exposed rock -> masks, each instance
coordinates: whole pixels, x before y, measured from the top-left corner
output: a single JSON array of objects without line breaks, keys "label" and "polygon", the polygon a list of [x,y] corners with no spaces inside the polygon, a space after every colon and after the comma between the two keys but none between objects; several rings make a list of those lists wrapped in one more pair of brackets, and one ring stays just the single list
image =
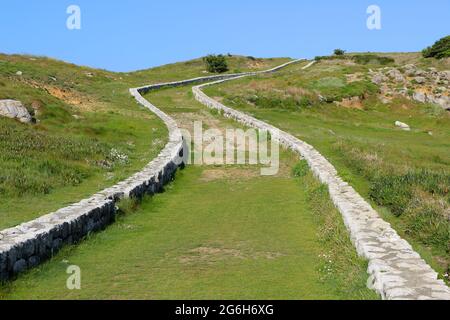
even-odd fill
[{"label": "exposed rock", "polygon": [[424,84],[426,82],[426,78],[424,77],[415,77],[414,79],[417,84]]},{"label": "exposed rock", "polygon": [[409,131],[411,130],[409,125],[406,124],[402,122],[398,121],[396,121],[395,123],[395,127],[396,126],[400,128],[405,131]]},{"label": "exposed rock", "polygon": [[380,85],[387,81],[389,79],[381,73],[375,73],[372,78],[372,82],[378,85]]},{"label": "exposed rock", "polygon": [[23,74],[23,72],[21,71],[17,71],[16,74],[18,76],[22,76]]},{"label": "exposed rock", "polygon": [[413,64],[409,64],[404,66],[405,74],[405,75],[410,76],[416,75],[415,74],[415,73],[417,69],[415,65]]},{"label": "exposed rock", "polygon": [[425,103],[427,99],[426,95],[424,93],[420,92],[414,92],[413,95],[413,99],[419,102]]},{"label": "exposed rock", "polygon": [[423,70],[415,70],[417,71],[413,74],[416,76],[422,76],[426,75],[426,72]]},{"label": "exposed rock", "polygon": [[402,74],[399,70],[395,69],[392,69],[387,72],[387,75],[391,78],[396,82],[404,82],[405,80],[404,76]]},{"label": "exposed rock", "polygon": [[0,100],[0,116],[16,119],[23,123],[31,123],[33,119],[28,111],[23,105],[20,101],[12,100]]},{"label": "exposed rock", "polygon": [[450,81],[450,72],[448,69],[447,71],[443,71],[439,73],[439,78],[442,80],[446,81]]}]

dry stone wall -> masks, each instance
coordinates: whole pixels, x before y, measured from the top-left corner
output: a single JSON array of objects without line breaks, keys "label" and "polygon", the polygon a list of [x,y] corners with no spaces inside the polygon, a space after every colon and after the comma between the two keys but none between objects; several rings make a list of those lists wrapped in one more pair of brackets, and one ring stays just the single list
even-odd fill
[{"label": "dry stone wall", "polygon": [[[271,136],[287,148],[297,153],[307,161],[313,173],[320,181],[328,186],[331,199],[342,215],[358,253],[369,261],[369,272],[368,286],[380,294],[383,299],[395,299],[399,300],[414,299],[434,299],[439,300],[450,299],[450,290],[442,280],[438,280],[438,274],[416,253],[408,242],[402,239],[388,223],[381,219],[378,213],[347,183],[340,178],[336,170],[329,161],[310,145],[277,128],[243,113],[232,109],[209,97],[201,91],[204,87],[221,83],[228,80],[221,80],[193,87],[194,97],[201,103],[210,108],[218,110],[225,116],[233,119],[245,125],[270,132]],[[311,63],[304,68],[310,67]],[[232,79],[243,77],[239,76]]]}]

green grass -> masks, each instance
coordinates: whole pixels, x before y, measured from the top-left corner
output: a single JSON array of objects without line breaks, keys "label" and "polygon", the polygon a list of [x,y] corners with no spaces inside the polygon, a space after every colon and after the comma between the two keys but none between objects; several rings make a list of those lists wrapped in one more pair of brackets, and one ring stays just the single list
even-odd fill
[{"label": "green grass", "polygon": [[[366,263],[357,258],[339,216],[327,199],[326,189],[320,186],[309,173],[303,179],[284,177],[255,177],[244,180],[219,179],[205,182],[202,175],[210,168],[200,167],[189,167],[177,175],[175,182],[168,187],[165,193],[143,201],[137,211],[132,203],[123,204],[125,209],[117,222],[106,231],[92,236],[78,246],[66,248],[49,262],[1,288],[0,297],[4,299],[363,299],[376,298],[375,294],[365,288],[366,276]],[[82,272],[82,289],[76,292],[66,289],[67,265],[78,265]],[[232,167],[216,167],[215,170],[236,170]]]},{"label": "green grass", "polygon": [[[91,236],[79,245],[64,249],[50,261],[2,287],[0,295],[3,299],[278,299],[377,299],[376,294],[366,288],[367,274],[367,262],[359,258],[351,243],[341,217],[330,201],[326,187],[320,185],[303,162],[298,163],[298,155],[282,151],[280,174],[270,177],[260,176],[258,166],[190,166],[178,173],[174,182],[166,188],[165,193],[146,199],[140,204],[130,201],[120,203],[121,214],[117,222],[105,231]],[[208,126],[223,128],[240,126],[218,114],[211,113],[193,99],[190,86],[152,92],[145,97],[186,125],[191,120],[204,120]],[[66,267],[73,264],[80,266],[82,271],[82,288],[79,292],[66,290]]]},{"label": "green grass", "polygon": [[[450,204],[449,185],[450,115],[444,111],[436,112],[436,107],[412,102],[403,98],[398,98],[388,105],[383,105],[376,97],[377,91],[364,74],[373,65],[350,64],[340,61],[324,61],[307,70],[300,70],[302,65],[292,66],[279,74],[242,79],[207,88],[204,92],[213,97],[220,97],[226,105],[241,110],[291,133],[314,146],[334,164],[342,177],[348,181],[380,211],[385,219],[392,223],[401,235],[411,242],[420,253],[442,274],[447,273],[450,262],[450,224],[448,217]],[[282,97],[284,102],[295,101],[307,96],[312,102],[309,106],[287,109],[283,103],[264,108],[255,103],[250,97],[257,95]],[[336,101],[350,93],[362,97],[361,110],[341,107],[335,104],[317,101],[315,95],[331,96]],[[412,132],[404,132],[395,127],[395,121],[407,122],[412,128]],[[349,83],[344,80],[347,74],[362,73],[360,81]],[[398,55],[399,59],[411,58],[406,55]],[[348,90],[352,87],[358,90]]]}]

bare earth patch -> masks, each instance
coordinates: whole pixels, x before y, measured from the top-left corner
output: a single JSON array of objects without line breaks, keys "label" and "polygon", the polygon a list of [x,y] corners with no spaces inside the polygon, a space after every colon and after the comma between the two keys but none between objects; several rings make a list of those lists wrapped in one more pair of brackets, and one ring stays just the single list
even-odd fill
[{"label": "bare earth patch", "polygon": [[231,180],[229,181],[238,180],[247,180],[261,176],[260,175],[260,171],[256,168],[248,168],[244,169],[236,168],[227,168],[229,169],[224,168],[222,169],[216,168],[214,169],[207,169],[203,171],[201,176],[200,181],[204,182],[208,182],[220,180]]},{"label": "bare earth patch", "polygon": [[178,258],[178,262],[181,264],[196,264],[194,263],[212,264],[216,262],[225,260],[234,259],[246,260],[253,259],[264,259],[273,260],[283,256],[283,254],[276,252],[256,252],[248,254],[245,253],[240,250],[215,247],[202,246],[191,250],[186,254]]}]

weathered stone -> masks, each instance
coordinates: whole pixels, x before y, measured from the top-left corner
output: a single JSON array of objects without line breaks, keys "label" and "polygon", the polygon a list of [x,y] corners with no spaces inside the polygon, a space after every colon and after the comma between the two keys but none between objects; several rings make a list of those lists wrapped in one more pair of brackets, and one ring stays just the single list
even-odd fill
[{"label": "weathered stone", "polygon": [[426,82],[426,78],[424,77],[415,77],[414,80],[417,84],[424,84]]},{"label": "weathered stone", "polygon": [[14,263],[13,269],[13,273],[16,274],[17,274],[21,273],[27,269],[27,264],[26,260],[22,259],[20,259]]},{"label": "weathered stone", "polygon": [[411,130],[409,125],[406,124],[402,122],[398,121],[396,121],[395,123],[395,127],[396,126],[402,129],[402,130],[409,131]]},{"label": "weathered stone", "polygon": [[405,79],[401,72],[397,69],[392,69],[387,72],[387,75],[391,78],[396,82],[404,82],[405,80]]},{"label": "weathered stone", "polygon": [[0,116],[16,119],[23,123],[30,123],[32,122],[32,118],[28,111],[22,104],[20,101],[10,100],[0,100]]},{"label": "weathered stone", "polygon": [[33,268],[39,265],[41,260],[38,256],[33,256],[28,259],[28,268]]},{"label": "weathered stone", "polygon": [[425,103],[427,100],[427,98],[425,94],[421,92],[417,92],[417,91],[413,93],[413,99],[419,102]]}]

